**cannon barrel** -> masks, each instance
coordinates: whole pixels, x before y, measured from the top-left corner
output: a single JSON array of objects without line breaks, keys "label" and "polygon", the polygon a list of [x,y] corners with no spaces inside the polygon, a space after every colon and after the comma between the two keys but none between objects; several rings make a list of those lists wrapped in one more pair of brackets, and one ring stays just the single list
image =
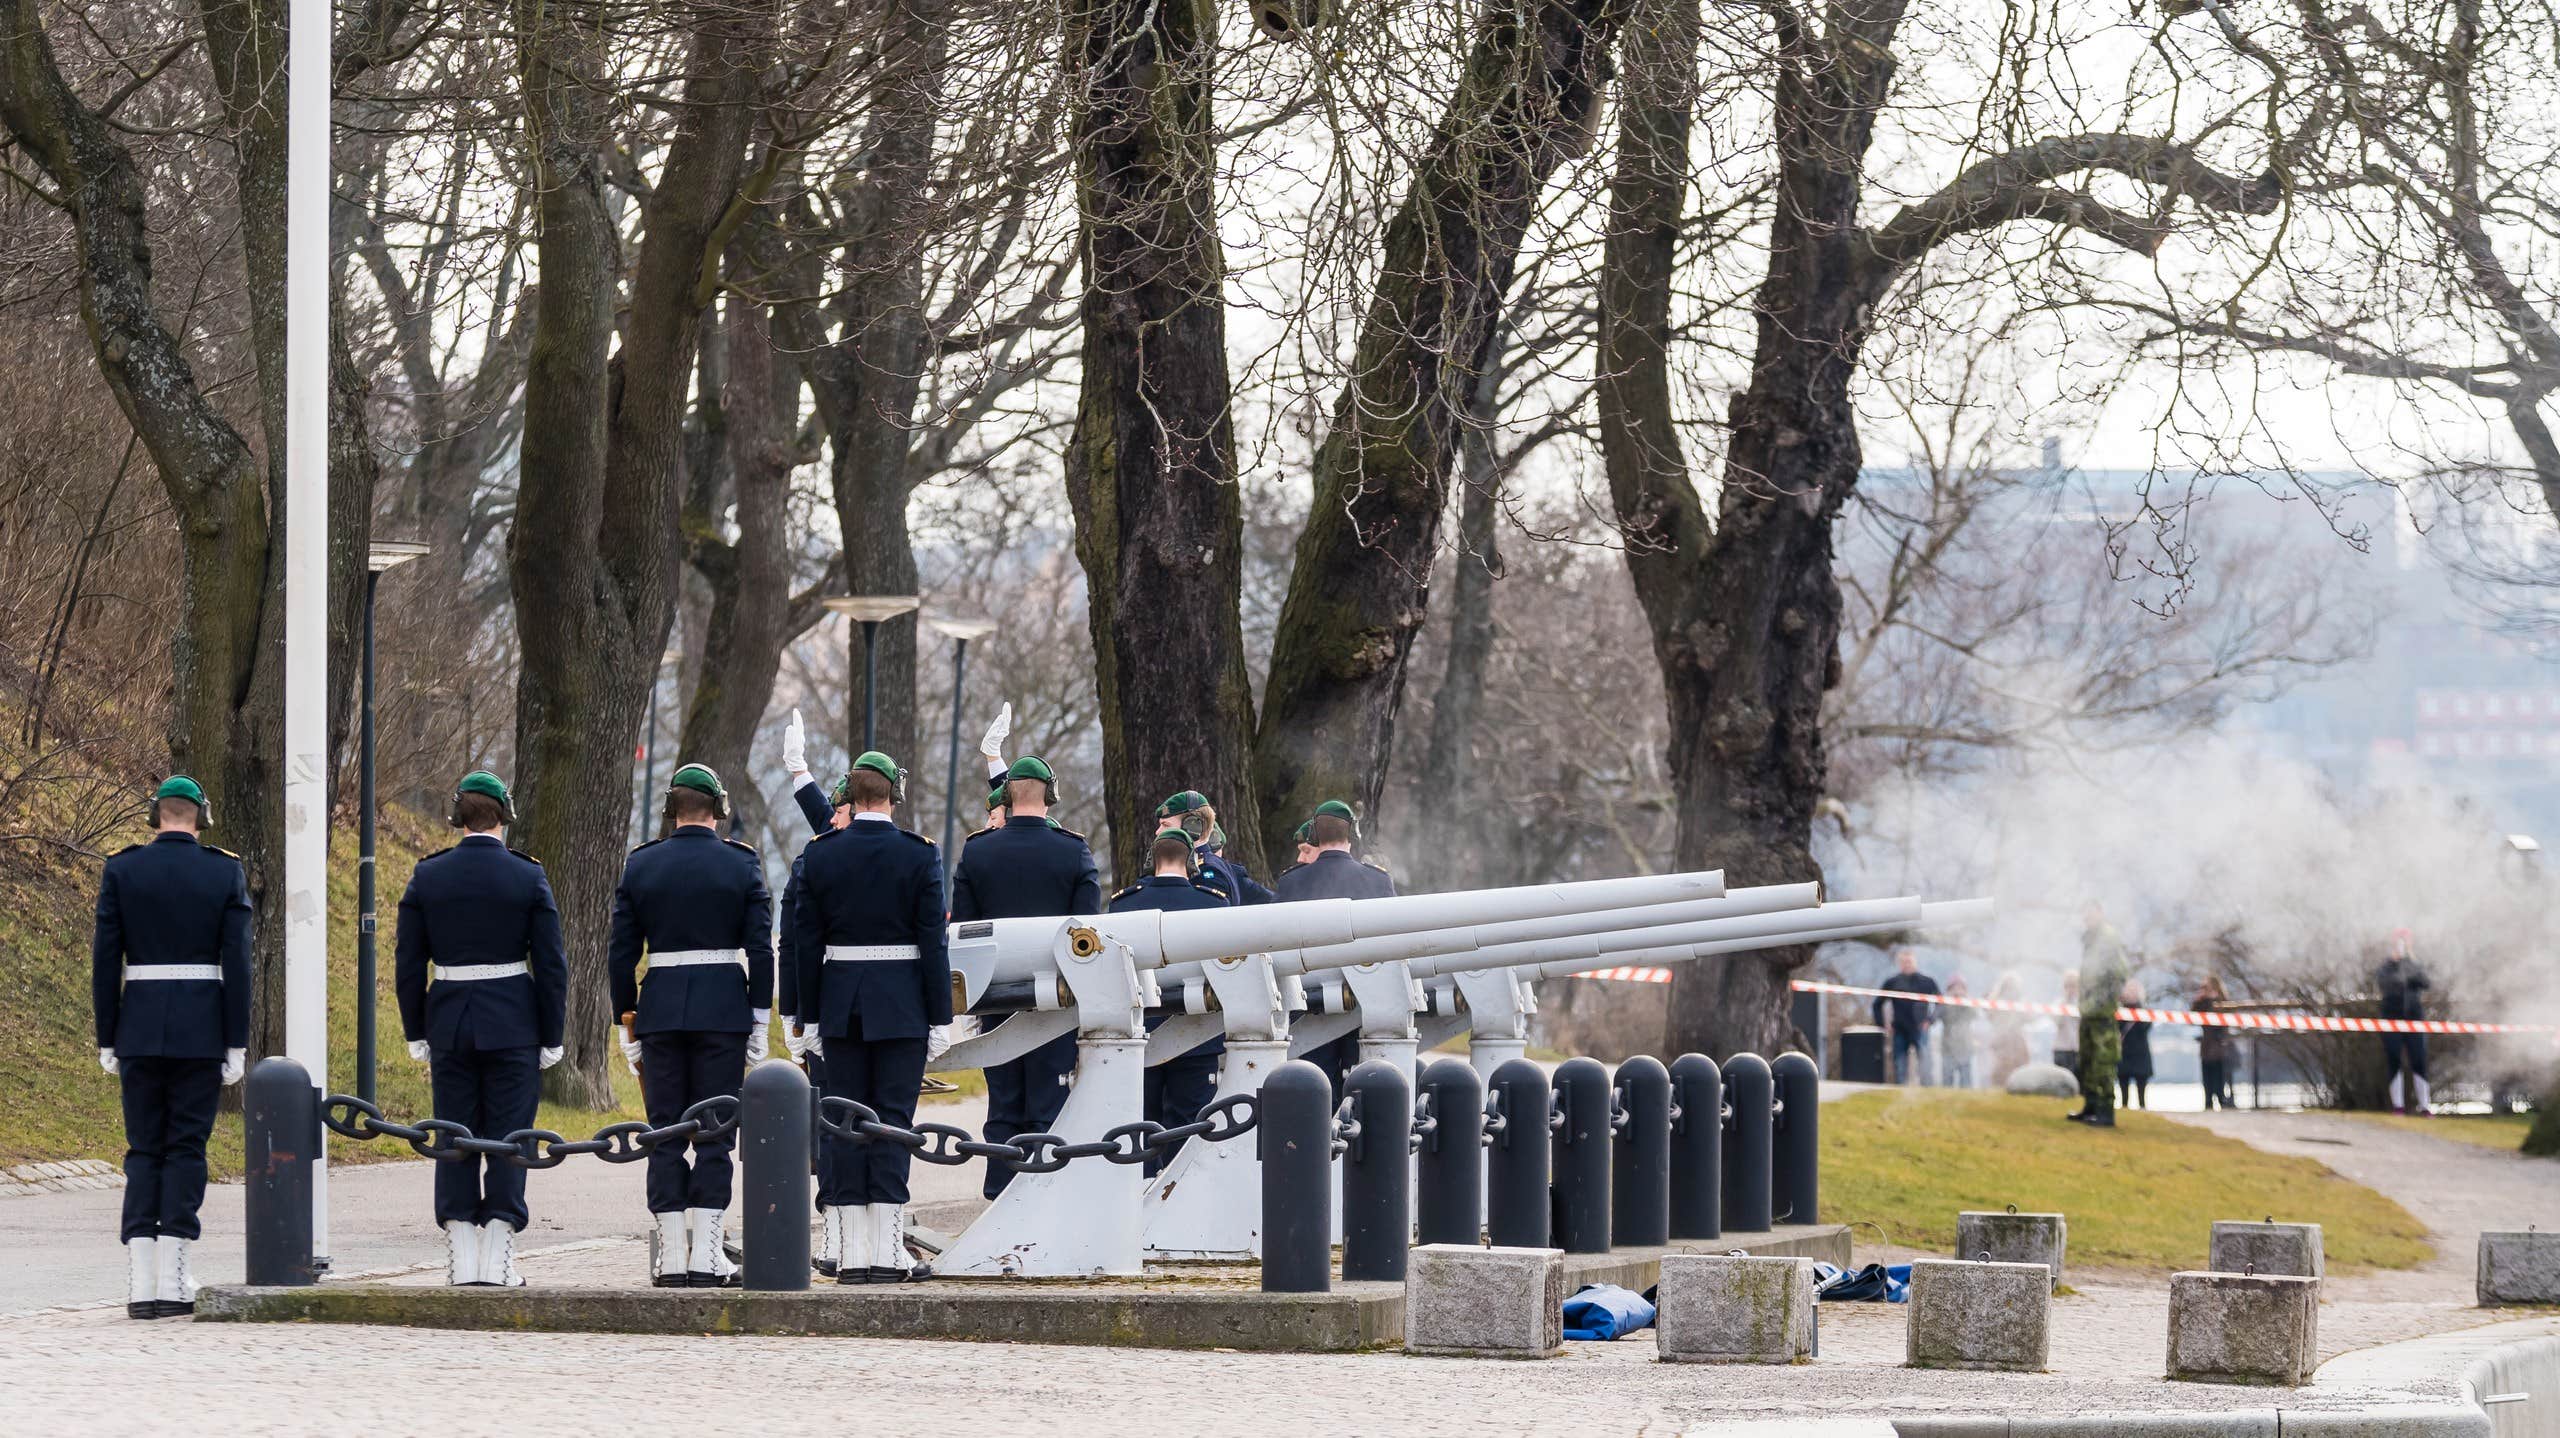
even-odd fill
[{"label": "cannon barrel", "polygon": [[1887,920],[1790,930],[1690,944],[1624,951],[1593,958],[1570,959],[1539,964],[1520,975],[1525,979],[1569,977],[1605,968],[1666,964],[1704,957],[1899,932],[1948,928],[1990,921],[1994,914],[1994,900],[1982,898],[1922,903],[1917,920]]},{"label": "cannon barrel", "polygon": [[1246,954],[1346,944],[1379,937],[1720,898],[1725,893],[1720,870],[1368,900],[1333,899],[1195,911],[1129,911],[1121,914],[963,921],[949,928],[949,955],[963,1006],[973,1005],[994,985],[1054,971],[1057,947],[1117,943],[1127,948],[1140,969]]},{"label": "cannon barrel", "polygon": [[1456,971],[1525,967],[1552,962],[1598,961],[1627,951],[1686,946],[1732,939],[1749,939],[1850,925],[1917,922],[1923,903],[1914,897],[1839,902],[1769,913],[1659,925],[1647,922],[1642,912],[1626,915],[1620,927],[1605,931],[1496,945],[1461,954],[1437,956],[1413,963],[1413,976],[1419,979]]},{"label": "cannon barrel", "polygon": [[1277,974],[1313,973],[1371,963],[1466,954],[1509,944],[1595,935],[1639,925],[1655,927],[1770,914],[1819,906],[1821,897],[1819,882],[1728,890],[1724,897],[1629,908],[1592,910],[1537,919],[1478,924],[1471,927],[1380,936],[1351,943],[1273,952],[1270,956]]}]

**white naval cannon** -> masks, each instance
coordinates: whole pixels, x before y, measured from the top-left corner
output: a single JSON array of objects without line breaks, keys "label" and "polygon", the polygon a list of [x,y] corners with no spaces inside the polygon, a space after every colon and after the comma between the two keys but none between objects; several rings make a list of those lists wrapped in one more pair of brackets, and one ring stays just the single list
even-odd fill
[{"label": "white naval cannon", "polygon": [[[1281,956],[1251,955],[1205,965],[1214,1012],[1177,1014],[1156,1031],[1154,1062],[1186,1051],[1217,1031],[1202,1020],[1223,1020],[1228,1040],[1216,1097],[1255,1091],[1273,1066],[1357,1029],[1363,1061],[1383,1058],[1410,1070],[1420,1052],[1472,1027],[1471,1062],[1484,1074],[1525,1052],[1535,981],[1624,965],[1661,965],[1717,955],[1985,921],[1993,909],[1989,900],[1930,903],[1903,898],[1780,907],[1786,900],[1812,897],[1810,884],[1733,891],[1725,901],[1740,910],[1711,914],[1712,905],[1668,905],[1596,917],[1597,923],[1487,926],[1477,932],[1494,941],[1474,950],[1342,967],[1332,960],[1352,956],[1356,945],[1292,956],[1310,980],[1339,967],[1344,981],[1313,983],[1316,1010],[1292,1024],[1266,1026],[1257,1010],[1238,1016],[1229,1006],[1229,986],[1251,989],[1248,976]],[[1146,1188],[1143,1224],[1148,1255],[1169,1258],[1248,1258],[1260,1251],[1260,1193],[1250,1156],[1233,1145],[1191,1144]]]},{"label": "white naval cannon", "polygon": [[[1722,897],[1722,873],[1712,871],[1363,901],[1331,900],[1230,909],[962,922],[949,929],[955,1009],[1011,1014],[985,1034],[954,1046],[931,1066],[946,1071],[1003,1063],[1069,1030],[1078,1033],[1078,1069],[1053,1131],[1068,1143],[1090,1142],[1140,1118],[1148,1044],[1144,1016],[1160,997],[1156,977],[1166,966],[1274,952],[1314,952],[1368,941],[1379,961],[1464,952],[1480,947],[1482,931],[1504,924],[1584,915],[1591,924],[1627,923],[1626,914]],[[1048,1173],[1023,1173],[936,1261],[937,1272],[955,1275],[1055,1276],[1138,1273],[1143,1258],[1140,1202],[1146,1179],[1135,1166],[1086,1162]],[[1221,995],[1231,1035],[1240,1029],[1286,1048],[1292,998],[1270,976],[1266,958],[1258,991],[1231,985]]]}]

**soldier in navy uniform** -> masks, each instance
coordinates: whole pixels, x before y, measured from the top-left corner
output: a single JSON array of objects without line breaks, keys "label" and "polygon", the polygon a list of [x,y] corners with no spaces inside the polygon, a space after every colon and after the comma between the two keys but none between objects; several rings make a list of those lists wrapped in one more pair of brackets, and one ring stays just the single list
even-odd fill
[{"label": "soldier in navy uniform", "polygon": [[[395,985],[410,1056],[429,1063],[435,1117],[467,1126],[474,1135],[496,1138],[534,1125],[540,1098],[538,1073],[563,1057],[568,974],[557,904],[539,861],[504,844],[498,832],[514,818],[505,783],[488,771],[473,771],[457,783],[447,819],[465,835],[455,846],[419,861],[397,911]],[[467,1156],[434,1166],[434,1214],[449,1238],[449,1282],[461,1285],[521,1286],[514,1264],[513,1237],[527,1225],[526,1169],[501,1160]]]},{"label": "soldier in navy uniform", "polygon": [[[932,841],[895,825],[891,811],[903,794],[903,773],[887,755],[869,751],[857,758],[843,785],[853,811],[849,823],[813,838],[802,856],[798,889],[789,913],[802,1026],[816,1029],[815,1043],[825,1059],[825,1095],[862,1102],[888,1124],[910,1126],[921,1087],[929,1029],[952,1019],[942,860]],[[897,1283],[916,1276],[905,1249],[910,1150],[885,1142],[855,1142],[827,1136],[820,1197],[836,1242],[839,1284]]]},{"label": "soldier in navy uniform", "polygon": [[[816,1047],[816,1026],[800,1022],[799,968],[790,919],[800,884],[806,855],[804,850],[792,859],[783,897],[777,934],[776,1007],[785,1019],[785,1042],[815,1091],[824,1092],[826,1060]],[[791,795],[816,836],[846,825],[852,813],[841,775],[831,790],[822,790],[809,771],[805,756],[805,727],[796,707],[783,734],[783,757],[786,770],[795,782]],[[828,1278],[838,1274],[840,1226],[826,1219],[827,1207],[822,1193],[815,1198],[821,1223],[819,1240],[812,1252],[812,1268]],[[823,1131],[815,1126],[813,1113],[813,1160],[823,1174],[825,1147]]]},{"label": "soldier in navy uniform", "polygon": [[[1280,902],[1336,898],[1359,899],[1393,897],[1397,894],[1392,878],[1381,868],[1355,858],[1351,849],[1359,837],[1358,820],[1349,805],[1336,799],[1321,803],[1302,831],[1314,852],[1312,859],[1278,877],[1275,894]],[[1346,1035],[1304,1055],[1327,1071],[1339,1094],[1345,1073],[1358,1061],[1357,1035]]]},{"label": "soldier in navy uniform", "polygon": [[1202,883],[1224,895],[1231,904],[1254,905],[1274,902],[1273,891],[1253,879],[1244,866],[1223,855],[1223,835],[1217,824],[1216,813],[1207,796],[1196,790],[1183,790],[1167,798],[1156,807],[1155,816],[1159,833],[1177,829],[1189,835],[1195,845],[1195,865]]},{"label": "soldier in navy uniform", "polygon": [[[706,765],[685,764],[673,772],[664,802],[668,836],[634,849],[617,888],[606,964],[623,1052],[640,1077],[648,1120],[661,1127],[677,1122],[692,1104],[715,1096],[740,1094],[747,1066],[766,1057],[774,980],[772,907],[760,860],[751,845],[719,837],[717,825],[729,816],[729,799],[720,777]],[[725,1287],[739,1282],[724,1249],[723,1221],[733,1189],[732,1139],[724,1137],[694,1140],[689,1152],[670,1144],[653,1148],[647,1161],[647,1202],[656,1227],[652,1278],[657,1287]],[[645,983],[637,975],[644,947],[649,961]]]},{"label": "soldier in navy uniform", "polygon": [[127,1142],[121,1236],[129,1257],[128,1316],[142,1320],[193,1312],[196,1287],[189,1272],[189,1247],[201,1234],[198,1212],[207,1182],[206,1148],[222,1086],[240,1081],[245,1068],[251,986],[251,910],[243,865],[236,856],[200,842],[197,829],[212,820],[207,800],[196,781],[179,774],[158,785],[151,802],[153,841],[128,847],[107,861],[96,905],[93,944],[93,999],[101,1067],[119,1079]]},{"label": "soldier in navy uniform", "polygon": [[[1149,849],[1151,876],[1116,893],[1110,901],[1109,913],[1139,910],[1184,910],[1228,907],[1228,895],[1202,881],[1190,835],[1177,827],[1158,832]],[[1168,1127],[1191,1122],[1214,1097],[1218,1067],[1225,1050],[1222,1034],[1172,1059],[1145,1068],[1143,1118]],[[1180,1150],[1178,1145],[1147,1157],[1145,1171],[1149,1176],[1159,1171]],[[1151,1031],[1164,1021],[1159,1017],[1148,1020]]]},{"label": "soldier in navy uniform", "polygon": [[[1083,837],[1054,823],[1047,811],[1055,799],[1055,775],[1041,759],[1024,755],[1007,770],[1005,793],[1010,814],[1003,824],[977,833],[964,843],[953,886],[951,920],[956,923],[983,919],[1091,915],[1103,910],[1097,862]],[[985,1070],[988,1096],[985,1136],[989,1142],[1007,1142],[1020,1133],[1046,1131],[1062,1109],[1076,1060],[1076,1038],[1070,1032],[1020,1058]],[[1002,1192],[1013,1176],[1011,1170],[991,1164],[982,1189],[990,1200]]]},{"label": "soldier in navy uniform", "polygon": [[1292,832],[1295,849],[1294,860],[1275,877],[1273,886],[1276,898],[1279,887],[1288,875],[1312,863],[1317,852],[1311,840],[1312,821],[1304,821]]}]

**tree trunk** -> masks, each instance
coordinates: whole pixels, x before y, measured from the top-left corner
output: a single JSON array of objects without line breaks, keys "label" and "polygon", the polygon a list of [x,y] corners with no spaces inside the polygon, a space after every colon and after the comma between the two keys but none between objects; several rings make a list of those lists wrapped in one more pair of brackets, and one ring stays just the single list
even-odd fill
[{"label": "tree trunk", "polygon": [[[1791,42],[1824,47],[1824,63],[1784,63],[1775,95],[1781,172],[1766,278],[1756,300],[1757,339],[1751,380],[1730,406],[1731,436],[1713,529],[1687,473],[1673,419],[1667,351],[1674,249],[1686,187],[1698,10],[1695,0],[1653,0],[1656,11],[1630,25],[1629,77],[1603,270],[1600,404],[1605,462],[1630,568],[1667,686],[1680,868],[1722,868],[1732,886],[1816,879],[1810,823],[1827,778],[1819,718],[1823,692],[1836,679],[1842,602],[1832,567],[1829,526],[1857,479],[1861,455],[1848,389],[1882,272],[1867,261],[1857,222],[1859,179],[1875,110],[1891,72],[1892,0],[1859,19],[1882,27],[1875,35]],[[1679,965],[1670,999],[1669,1047],[1719,1056],[1782,1048],[1788,1036],[1787,980],[1813,953],[1803,946]]]},{"label": "tree trunk", "polygon": [[721,537],[718,512],[687,514],[689,562],[711,592],[703,639],[706,661],[683,718],[675,760],[708,764],[722,775],[751,833],[762,833],[763,792],[752,772],[750,746],[774,688],[790,615],[792,560],[787,530],[789,481],[797,456],[793,443],[798,417],[797,370],[776,360],[770,315],[761,301],[733,294],[726,303],[722,339],[728,356],[720,404],[737,527],[735,541]]},{"label": "tree trunk", "polygon": [[517,818],[511,841],[547,862],[569,946],[568,1061],[549,1072],[550,1097],[597,1108],[611,1104],[605,947],[612,893],[623,858],[628,767],[670,628],[678,576],[684,424],[702,306],[701,277],[720,249],[719,227],[738,191],[757,68],[769,50],[769,15],[693,12],[677,128],[644,209],[621,349],[610,366],[619,240],[604,194],[601,159],[609,137],[608,8],[598,0],[515,0],[517,47],[537,201],[539,290],[528,357],[519,499],[507,557],[522,657],[517,692]]},{"label": "tree trunk", "polygon": [[[1493,607],[1495,584],[1503,569],[1498,543],[1502,473],[1494,432],[1504,365],[1498,336],[1493,359],[1471,388],[1463,430],[1459,536],[1446,662],[1434,703],[1420,786],[1426,811],[1468,808],[1474,771],[1467,761],[1473,746],[1495,634]],[[1483,854],[1466,854],[1446,845],[1420,845],[1412,852],[1420,888],[1451,889],[1484,882]]]},{"label": "tree trunk", "polygon": [[1113,872],[1136,875],[1153,825],[1138,821],[1164,796],[1187,787],[1210,795],[1247,864],[1258,863],[1255,797],[1249,782],[1252,700],[1241,631],[1242,511],[1234,454],[1214,176],[1214,127],[1210,91],[1217,32],[1213,0],[1071,0],[1063,53],[1077,107],[1072,124],[1083,238],[1082,389],[1066,467],[1079,557],[1086,572],[1104,740],[1104,801],[1112,823]]},{"label": "tree trunk", "polygon": [[1424,619],[1448,477],[1459,447],[1466,397],[1484,365],[1526,227],[1556,166],[1588,145],[1625,0],[1537,0],[1489,11],[1443,121],[1384,237],[1381,270],[1346,385],[1315,465],[1315,490],[1275,640],[1253,763],[1266,846],[1285,853],[1291,829],[1325,799],[1348,799],[1370,819],[1383,782],[1411,644]]}]

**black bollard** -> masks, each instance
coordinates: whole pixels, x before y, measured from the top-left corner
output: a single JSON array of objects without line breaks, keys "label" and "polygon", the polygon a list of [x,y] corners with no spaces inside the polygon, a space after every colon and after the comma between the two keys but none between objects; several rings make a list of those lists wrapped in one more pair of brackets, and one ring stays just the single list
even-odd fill
[{"label": "black bollard", "polygon": [[1822,1071],[1808,1054],[1784,1053],[1769,1068],[1769,1080],[1777,1095],[1776,1132],[1769,1142],[1769,1212],[1779,1223],[1811,1223],[1822,1202]]},{"label": "black bollard", "polygon": [[1669,1076],[1679,1115],[1671,1127],[1669,1167],[1669,1236],[1673,1239],[1710,1240],[1722,1237],[1721,1204],[1723,1078],[1718,1066],[1707,1056],[1691,1053],[1680,1056],[1670,1065]]},{"label": "black bollard", "polygon": [[1357,1132],[1349,1141],[1343,1169],[1343,1236],[1341,1274],[1344,1280],[1403,1281],[1406,1275],[1413,1179],[1410,1140],[1412,1116],[1411,1086],[1402,1067],[1374,1059],[1356,1066],[1344,1079]]},{"label": "black bollard", "polygon": [[1421,1094],[1432,1115],[1434,1128],[1424,1139],[1419,1158],[1416,1241],[1423,1244],[1479,1245],[1482,1241],[1484,1173],[1484,1088],[1472,1065],[1460,1058],[1442,1058],[1431,1063],[1421,1076]]},{"label": "black bollard", "polygon": [[1330,1291],[1331,1259],[1333,1101],[1330,1081],[1322,1069],[1306,1060],[1290,1060],[1273,1069],[1259,1091],[1257,1151],[1261,1166],[1263,1223],[1262,1292],[1318,1293]]},{"label": "black bollard", "polygon": [[1569,1253],[1606,1253],[1610,1248],[1612,1116],[1612,1089],[1607,1069],[1594,1059],[1579,1057],[1564,1061],[1554,1075],[1556,1106],[1564,1121],[1553,1133],[1554,1245]]},{"label": "black bollard", "polygon": [[1659,1060],[1639,1055],[1620,1063],[1613,1080],[1617,1104],[1627,1115],[1627,1124],[1613,1144],[1611,1230],[1612,1247],[1661,1246],[1669,1241],[1671,1078]]},{"label": "black bollard", "polygon": [[243,1095],[245,1183],[246,1282],[253,1286],[309,1286],[318,1282],[313,1250],[313,1172],[323,1139],[318,1092],[301,1064],[284,1057],[268,1057],[255,1065],[246,1078]]},{"label": "black bollard", "polygon": [[1487,1128],[1498,1126],[1489,1151],[1486,1178],[1487,1232],[1491,1245],[1533,1248],[1549,1247],[1549,1116],[1551,1092],[1546,1073],[1535,1063],[1522,1058],[1507,1060],[1496,1069],[1489,1086]]},{"label": "black bollard", "polygon": [[1729,1111],[1723,1171],[1722,1226],[1727,1233],[1766,1232],[1772,1227],[1770,1176],[1773,1084],[1768,1063],[1755,1054],[1736,1054],[1723,1068],[1726,1106]]},{"label": "black bollard", "polygon": [[767,1059],[747,1073],[742,1091],[738,1134],[744,1289],[764,1291],[802,1291],[810,1288],[810,1139],[813,1099],[807,1078],[789,1060]]}]

